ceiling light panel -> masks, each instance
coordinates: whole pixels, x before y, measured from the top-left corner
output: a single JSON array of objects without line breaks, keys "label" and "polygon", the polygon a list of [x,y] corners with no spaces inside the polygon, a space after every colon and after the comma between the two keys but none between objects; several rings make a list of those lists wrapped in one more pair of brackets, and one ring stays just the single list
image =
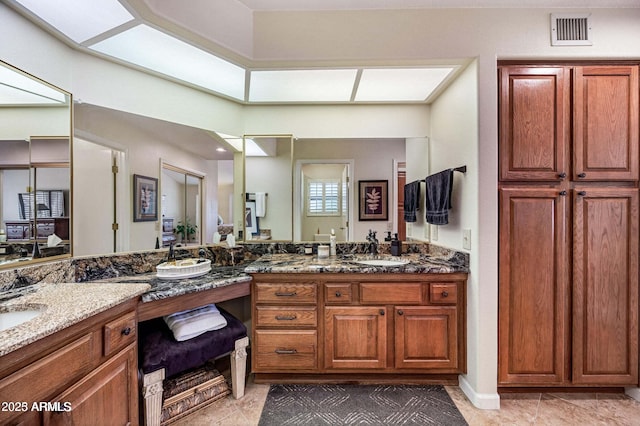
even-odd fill
[{"label": "ceiling light panel", "polygon": [[249,101],[254,102],[349,102],[357,73],[355,69],[324,70],[289,70],[267,71],[251,71]]},{"label": "ceiling light panel", "polygon": [[370,102],[397,101],[398,102],[425,101],[429,96],[444,80],[454,69],[450,67],[432,68],[388,69],[363,69],[355,97],[355,101]]},{"label": "ceiling light panel", "polygon": [[0,103],[5,104],[65,104],[67,100],[65,95],[61,92],[50,87],[21,73],[17,72],[5,67],[0,66]]},{"label": "ceiling light panel", "polygon": [[245,73],[244,69],[157,30],[145,25],[139,25],[89,47],[94,50],[119,59],[148,69],[239,100],[244,100]]},{"label": "ceiling light panel", "polygon": [[65,35],[77,43],[81,43],[87,40],[134,19],[132,15],[116,0],[57,0],[53,1],[31,0],[15,0],[20,4]]}]

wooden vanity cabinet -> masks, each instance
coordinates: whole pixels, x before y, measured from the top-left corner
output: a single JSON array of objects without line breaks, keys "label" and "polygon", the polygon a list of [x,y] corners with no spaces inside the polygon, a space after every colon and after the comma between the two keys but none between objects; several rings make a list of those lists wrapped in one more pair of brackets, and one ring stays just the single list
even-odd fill
[{"label": "wooden vanity cabinet", "polygon": [[56,425],[61,424],[94,424],[97,419],[108,419],[111,424],[138,424],[136,299],[117,306],[10,353],[0,358],[0,402],[26,402],[24,411],[0,411],[0,424]]},{"label": "wooden vanity cabinet", "polygon": [[[409,373],[413,382],[440,380],[455,382],[458,374],[466,372],[466,274],[255,274],[253,283],[254,337],[255,347],[252,363],[257,380],[299,380],[293,373],[309,373],[305,378],[310,381],[389,380],[400,383],[410,378],[401,376]],[[388,375],[372,378],[371,373]],[[305,356],[309,357],[307,363],[299,362]],[[321,316],[318,322],[313,313]]]}]

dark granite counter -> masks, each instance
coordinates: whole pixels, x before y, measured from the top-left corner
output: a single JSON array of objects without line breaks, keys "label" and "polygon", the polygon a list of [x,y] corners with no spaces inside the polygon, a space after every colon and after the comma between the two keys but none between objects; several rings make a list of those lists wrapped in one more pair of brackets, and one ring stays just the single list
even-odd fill
[{"label": "dark granite counter", "polygon": [[155,273],[142,274],[129,276],[124,276],[96,281],[93,282],[112,283],[144,283],[148,284],[152,287],[141,296],[142,303],[160,300],[178,296],[232,285],[237,283],[250,281],[251,277],[243,272],[242,266],[213,266],[210,272],[199,277],[171,280],[157,278]]},{"label": "dark granite counter", "polygon": [[[454,273],[459,272],[468,273],[469,269],[467,264],[457,258],[445,256],[441,257],[431,255],[411,253],[400,256],[380,255],[349,254],[320,259],[316,256],[309,256],[294,254],[266,254],[244,268],[245,273]],[[359,262],[373,260],[407,262],[401,265],[375,265],[363,264]]]}]

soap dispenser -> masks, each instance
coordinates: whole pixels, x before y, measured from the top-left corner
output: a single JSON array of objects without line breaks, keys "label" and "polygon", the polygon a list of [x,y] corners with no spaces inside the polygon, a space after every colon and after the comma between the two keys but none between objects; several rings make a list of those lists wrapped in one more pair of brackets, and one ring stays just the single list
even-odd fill
[{"label": "soap dispenser", "polygon": [[402,242],[398,239],[398,235],[399,234],[395,233],[393,238],[391,241],[391,254],[394,256],[400,256],[402,253]]},{"label": "soap dispenser", "polygon": [[330,240],[330,256],[334,256],[337,254],[336,245],[336,237],[334,229],[331,229]]}]

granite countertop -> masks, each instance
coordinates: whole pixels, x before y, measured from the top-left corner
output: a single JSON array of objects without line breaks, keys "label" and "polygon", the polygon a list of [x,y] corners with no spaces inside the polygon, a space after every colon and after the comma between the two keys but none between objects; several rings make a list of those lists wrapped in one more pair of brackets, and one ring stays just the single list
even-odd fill
[{"label": "granite countertop", "polygon": [[151,287],[147,284],[141,283],[102,284],[98,283],[68,283],[66,284],[39,284],[31,286],[28,292],[21,296],[13,298],[0,304],[0,312],[29,309],[43,309],[42,313],[33,319],[19,325],[0,332],[0,356],[4,355],[81,321],[144,293]]},{"label": "granite countertop", "polygon": [[141,300],[144,303],[179,296],[185,294],[198,292],[231,285],[242,282],[250,281],[251,277],[243,272],[243,267],[239,266],[216,266],[214,265],[209,273],[198,277],[170,280],[157,278],[156,273],[141,274],[137,275],[106,279],[94,282],[109,283],[113,282],[122,283],[145,283],[151,287],[142,295]]},{"label": "granite countertop", "polygon": [[[414,253],[416,254],[405,254],[401,256],[379,255],[367,255],[363,254],[357,255],[349,254],[320,259],[316,256],[308,256],[296,254],[265,254],[244,269],[248,273],[444,273],[469,272],[468,266],[463,263],[456,262],[456,259]],[[407,261],[407,263],[399,266],[383,266],[363,265],[357,261],[374,260],[374,259]]]}]

